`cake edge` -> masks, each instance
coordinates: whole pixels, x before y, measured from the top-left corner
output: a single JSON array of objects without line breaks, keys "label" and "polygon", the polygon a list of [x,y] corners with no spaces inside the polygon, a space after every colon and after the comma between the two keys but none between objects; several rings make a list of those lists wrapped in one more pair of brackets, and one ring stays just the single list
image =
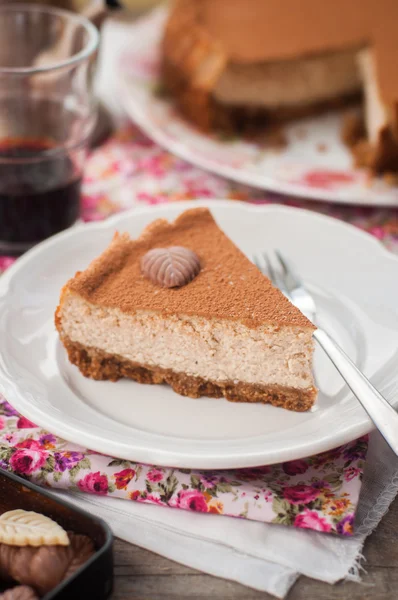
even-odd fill
[{"label": "cake edge", "polygon": [[161,64],[161,78],[166,90],[173,98],[182,114],[186,118],[202,132],[218,132],[226,134],[249,134],[259,126],[278,126],[300,119],[323,114],[330,110],[346,108],[355,105],[361,97],[360,93],[355,92],[300,106],[294,106],[280,107],[272,109],[257,105],[248,106],[236,105],[228,105],[217,100],[213,95],[212,90],[200,85],[195,86],[188,78],[164,53]]},{"label": "cake edge", "polygon": [[202,378],[176,372],[170,369],[166,369],[139,364],[119,356],[109,354],[104,351],[75,342],[61,334],[60,327],[56,326],[60,332],[61,340],[67,352],[69,361],[76,366],[84,376],[96,380],[104,380],[117,381],[122,378],[127,378],[143,384],[168,384],[176,393],[193,398],[199,398],[203,396],[217,398],[224,397],[231,402],[262,403],[268,403],[275,406],[298,412],[304,412],[309,410],[315,402],[317,397],[317,389],[313,386],[302,390],[276,385],[260,385],[241,382],[235,383],[231,381],[219,382],[208,381]]}]

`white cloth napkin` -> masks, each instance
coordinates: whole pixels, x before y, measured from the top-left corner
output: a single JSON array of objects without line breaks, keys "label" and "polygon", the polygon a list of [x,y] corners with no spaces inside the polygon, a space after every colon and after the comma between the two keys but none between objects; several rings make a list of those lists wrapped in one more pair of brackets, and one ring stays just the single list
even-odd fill
[{"label": "white cloth napkin", "polygon": [[356,535],[350,539],[326,534],[232,518],[220,515],[197,513],[121,500],[76,494],[68,494],[68,500],[104,519],[110,526],[116,536],[188,566],[213,575],[236,581],[242,584],[283,598],[300,574],[331,583],[347,578],[359,581],[359,575],[362,546],[366,538],[376,527],[398,492],[398,459],[388,447],[379,433],[375,432],[371,436],[356,524]]}]

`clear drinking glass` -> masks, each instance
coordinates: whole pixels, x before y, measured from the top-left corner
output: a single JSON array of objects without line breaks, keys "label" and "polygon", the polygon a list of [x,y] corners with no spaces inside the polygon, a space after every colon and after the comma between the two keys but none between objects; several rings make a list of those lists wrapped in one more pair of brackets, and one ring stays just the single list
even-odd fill
[{"label": "clear drinking glass", "polygon": [[79,217],[82,171],[90,136],[96,121],[96,107],[92,89],[92,78],[99,35],[96,28],[85,18],[70,12],[44,6],[17,4],[0,4],[0,254],[20,254],[38,242],[72,225]]}]

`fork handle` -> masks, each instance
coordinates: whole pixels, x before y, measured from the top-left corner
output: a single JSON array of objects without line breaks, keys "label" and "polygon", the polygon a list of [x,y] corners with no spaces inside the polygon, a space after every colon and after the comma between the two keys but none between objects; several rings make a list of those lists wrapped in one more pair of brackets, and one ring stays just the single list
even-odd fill
[{"label": "fork handle", "polygon": [[314,333],[314,337],[333,363],[351,390],[355,395],[366,411],[373,422],[393,451],[398,455],[398,414],[388,402],[375,388],[371,383],[360,371],[338,344],[322,329],[317,329]]}]

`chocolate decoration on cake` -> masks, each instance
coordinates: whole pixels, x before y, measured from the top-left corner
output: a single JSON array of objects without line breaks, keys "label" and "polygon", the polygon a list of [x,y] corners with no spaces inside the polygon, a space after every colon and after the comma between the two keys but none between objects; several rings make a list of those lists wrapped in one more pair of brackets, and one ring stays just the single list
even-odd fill
[{"label": "chocolate decoration on cake", "polygon": [[168,248],[155,248],[147,252],[141,259],[141,268],[143,275],[156,285],[168,288],[181,287],[187,284],[195,278],[199,272],[201,267],[199,259],[195,252],[184,247],[175,246]]}]

